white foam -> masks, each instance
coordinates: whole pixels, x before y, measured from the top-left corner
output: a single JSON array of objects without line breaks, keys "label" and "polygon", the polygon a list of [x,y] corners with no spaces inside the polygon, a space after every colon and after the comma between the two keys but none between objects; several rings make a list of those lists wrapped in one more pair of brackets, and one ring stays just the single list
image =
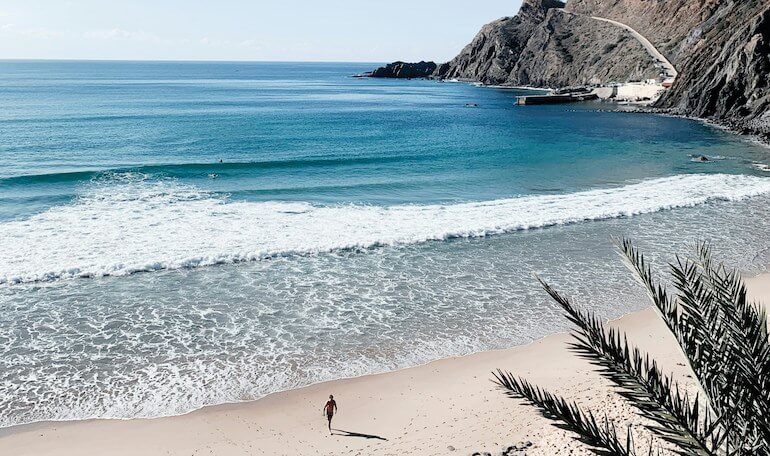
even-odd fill
[{"label": "white foam", "polygon": [[0,223],[0,283],[20,283],[64,278],[130,274],[135,272],[200,266],[254,260],[277,255],[317,253],[343,249],[415,243],[459,237],[474,237],[563,224],[628,216],[702,204],[714,200],[737,200],[770,192],[770,179],[746,175],[693,174],[650,180],[610,189],[600,189],[561,195],[526,196],[499,200],[448,205],[402,205],[386,207],[357,205],[317,206],[306,203],[278,202],[232,202],[171,181],[151,181],[142,176],[124,176],[96,184],[82,197],[70,204],[56,207],[29,219]]}]

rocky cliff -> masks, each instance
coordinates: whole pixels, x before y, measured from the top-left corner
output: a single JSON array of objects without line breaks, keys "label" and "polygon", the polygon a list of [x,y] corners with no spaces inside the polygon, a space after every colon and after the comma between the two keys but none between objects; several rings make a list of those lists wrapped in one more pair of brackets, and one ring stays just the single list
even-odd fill
[{"label": "rocky cliff", "polygon": [[564,3],[554,0],[525,0],[520,11],[516,16],[501,19],[485,25],[469,45],[465,47],[455,59],[438,67],[435,77],[477,81],[485,83],[526,86],[555,87],[615,81],[624,81],[656,77],[658,73],[653,61],[641,45],[626,31],[610,24],[596,21],[582,15],[572,14],[564,10]]},{"label": "rocky cliff", "polygon": [[523,3],[518,15],[512,17],[506,17],[485,25],[471,43],[467,45],[455,59],[439,67],[437,76],[447,78],[453,78],[478,81],[497,84],[506,82],[518,59],[534,31],[541,25],[550,9],[564,7],[564,3],[556,0],[528,0]]},{"label": "rocky cliff", "polygon": [[661,108],[666,108],[674,113],[710,119],[744,133],[756,134],[770,140],[770,90],[768,78],[770,74],[770,2],[745,0],[740,2],[723,2],[711,18],[700,24],[690,32],[680,46],[688,50],[678,57],[680,76],[672,89],[656,105]]},{"label": "rocky cliff", "polygon": [[641,33],[672,61],[679,71],[679,77],[672,88],[655,105],[672,113],[705,118],[724,124],[742,132],[770,138],[770,104],[768,88],[768,72],[770,68],[770,24],[769,17],[770,0],[570,0],[565,9],[575,14],[603,17],[625,23]]},{"label": "rocky cliff", "polygon": [[673,87],[655,105],[672,113],[707,118],[730,126],[741,131],[770,137],[770,92],[768,79],[770,71],[770,0],[569,0],[566,5],[556,0],[525,0],[517,16],[500,19],[485,26],[454,60],[438,67],[433,76],[498,84],[557,87],[595,82],[623,81],[658,76],[658,71],[642,46],[623,29],[592,18],[599,17],[624,23],[643,35],[677,67],[679,75]]},{"label": "rocky cliff", "polygon": [[687,38],[691,31],[698,27],[703,22],[714,16],[720,4],[727,3],[723,0],[570,0],[566,7],[567,11],[589,17],[596,16],[621,22],[633,28],[642,34],[656,46],[675,65],[687,50]]},{"label": "rocky cliff", "polygon": [[505,84],[513,84],[546,87],[561,87],[573,85],[595,84],[619,81],[639,80],[657,77],[659,72],[652,59],[639,42],[623,29],[605,22],[599,22],[592,19],[558,10],[548,11],[545,21],[534,30]]}]

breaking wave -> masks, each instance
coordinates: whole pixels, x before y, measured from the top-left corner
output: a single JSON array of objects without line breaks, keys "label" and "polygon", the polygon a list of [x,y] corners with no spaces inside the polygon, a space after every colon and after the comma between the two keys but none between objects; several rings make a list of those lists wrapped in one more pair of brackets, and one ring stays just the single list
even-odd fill
[{"label": "breaking wave", "polygon": [[737,200],[770,192],[770,179],[746,175],[705,174],[681,175],[644,181],[614,188],[592,190],[560,195],[532,195],[498,200],[440,205],[397,205],[393,206],[349,205],[322,206],[299,202],[250,202],[236,201],[169,180],[157,180],[143,174],[125,173],[94,181],[83,195],[71,203],[55,207],[26,219],[0,223],[0,283],[11,284],[73,278],[131,274],[137,272],[192,267],[257,260],[282,255],[318,253],[344,249],[365,249],[379,246],[408,244],[462,237],[478,237],[550,226],[629,216],[703,204],[715,200]]}]

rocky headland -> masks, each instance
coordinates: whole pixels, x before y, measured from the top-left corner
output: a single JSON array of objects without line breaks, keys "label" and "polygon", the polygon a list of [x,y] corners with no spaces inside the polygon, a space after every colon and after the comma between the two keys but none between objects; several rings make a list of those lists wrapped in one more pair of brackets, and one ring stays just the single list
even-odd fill
[{"label": "rocky headland", "polygon": [[421,77],[470,81],[496,85],[548,87],[552,88],[661,78],[661,65],[629,31],[606,20],[622,23],[642,35],[676,67],[679,76],[652,107],[665,113],[702,118],[727,126],[739,132],[770,138],[770,0],[570,0],[565,4],[558,0],[524,0],[518,15],[500,19],[485,25],[472,41],[451,61],[438,65],[428,62],[413,64],[398,62],[373,72],[374,77]]},{"label": "rocky headland", "polygon": [[425,78],[432,77],[437,68],[437,64],[433,62],[427,62],[423,61],[415,63],[410,63],[398,61],[376,69],[368,74],[369,77],[384,78],[412,79],[417,78]]}]

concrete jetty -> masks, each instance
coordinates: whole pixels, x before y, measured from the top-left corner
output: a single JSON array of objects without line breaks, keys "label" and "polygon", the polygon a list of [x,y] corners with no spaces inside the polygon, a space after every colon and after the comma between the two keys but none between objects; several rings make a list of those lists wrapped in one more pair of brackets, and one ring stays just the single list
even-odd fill
[{"label": "concrete jetty", "polygon": [[516,105],[529,105],[558,104],[595,100],[599,98],[597,94],[592,92],[587,93],[571,94],[557,94],[543,95],[521,96],[517,97]]}]

